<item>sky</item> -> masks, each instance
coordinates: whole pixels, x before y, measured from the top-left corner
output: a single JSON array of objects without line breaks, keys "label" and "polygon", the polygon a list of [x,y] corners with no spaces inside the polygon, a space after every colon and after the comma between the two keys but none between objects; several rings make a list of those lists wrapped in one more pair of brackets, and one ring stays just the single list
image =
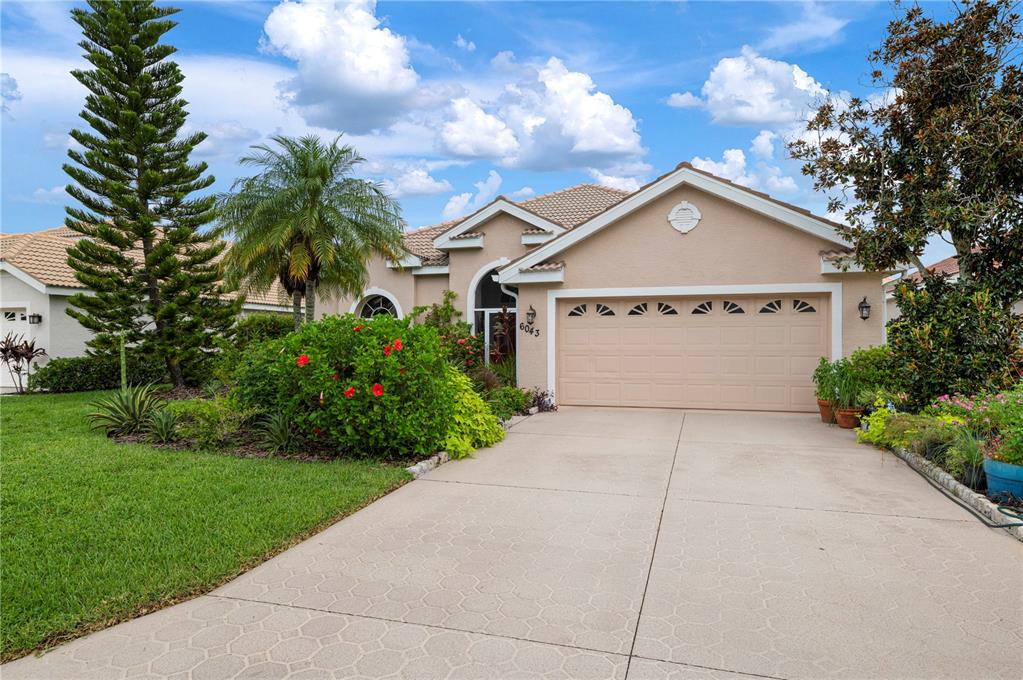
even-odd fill
[{"label": "sky", "polygon": [[[785,153],[785,143],[802,133],[807,115],[828,95],[874,97],[882,93],[869,82],[867,54],[879,44],[895,11],[889,2],[468,2],[249,2],[192,1],[176,2],[178,26],[166,35],[185,76],[184,97],[189,101],[187,128],[209,134],[193,156],[208,163],[217,180],[211,191],[225,191],[246,172],[237,159],[272,135],[342,137],[366,158],[359,174],[380,183],[400,201],[410,229],[470,213],[500,195],[519,200],[586,181],[631,190],[685,162],[826,215],[826,200]],[[68,73],[86,65],[77,46],[81,34],[69,16],[70,2],[0,3],[0,67],[3,233],[30,231],[61,225],[67,201],[63,166],[86,91]],[[927,263],[953,253],[945,243],[934,243],[923,258]],[[947,16],[952,5],[929,2],[926,11]]]}]

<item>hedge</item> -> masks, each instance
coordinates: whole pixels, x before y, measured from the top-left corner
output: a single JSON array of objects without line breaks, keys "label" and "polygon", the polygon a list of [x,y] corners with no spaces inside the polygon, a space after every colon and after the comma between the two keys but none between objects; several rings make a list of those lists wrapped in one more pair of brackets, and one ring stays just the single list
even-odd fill
[{"label": "hedge", "polygon": [[[55,392],[75,392],[118,388],[120,384],[120,361],[118,357],[110,356],[78,356],[80,357],[52,358],[43,366],[33,371],[29,381],[31,389]],[[166,365],[161,362],[129,356],[127,364],[127,377],[129,384],[163,383],[167,381]]]}]

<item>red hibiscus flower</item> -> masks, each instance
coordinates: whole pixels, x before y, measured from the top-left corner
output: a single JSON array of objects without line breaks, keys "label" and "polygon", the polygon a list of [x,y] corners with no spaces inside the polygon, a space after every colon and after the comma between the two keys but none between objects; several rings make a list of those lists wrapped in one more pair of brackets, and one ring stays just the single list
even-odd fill
[{"label": "red hibiscus flower", "polygon": [[312,430],[314,434],[314,435],[319,436],[322,434],[322,430],[318,427],[313,426]]},{"label": "red hibiscus flower", "polygon": [[310,362],[310,357],[306,354],[302,354],[296,358],[296,364],[301,367],[307,366]]},{"label": "red hibiscus flower", "polygon": [[372,387],[372,393],[375,397],[379,397],[383,395],[384,391],[383,386],[379,383],[375,383]]},{"label": "red hibiscus flower", "polygon": [[396,351],[402,351],[403,347],[403,343],[402,343],[401,339],[395,339],[393,343],[393,349]]},{"label": "red hibiscus flower", "polygon": [[355,386],[351,386],[343,392],[346,398],[350,398],[354,397],[356,391],[354,387]]},{"label": "red hibiscus flower", "polygon": [[466,344],[466,340],[464,338],[460,338],[455,342],[460,345],[464,345]]},{"label": "red hibiscus flower", "polygon": [[383,352],[385,356],[389,356],[391,353],[391,345],[390,347],[389,345],[384,347]]},{"label": "red hibiscus flower", "polygon": [[362,326],[360,325],[358,325],[354,327],[354,332],[360,332],[362,328]]}]

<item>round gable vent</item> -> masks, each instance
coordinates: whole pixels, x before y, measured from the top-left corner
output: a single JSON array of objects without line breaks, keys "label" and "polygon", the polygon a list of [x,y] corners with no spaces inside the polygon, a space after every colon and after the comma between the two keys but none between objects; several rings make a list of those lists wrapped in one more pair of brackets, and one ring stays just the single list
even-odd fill
[{"label": "round gable vent", "polygon": [[681,233],[687,233],[697,226],[701,218],[701,213],[695,206],[687,201],[682,201],[669,211],[668,220],[672,227]]}]

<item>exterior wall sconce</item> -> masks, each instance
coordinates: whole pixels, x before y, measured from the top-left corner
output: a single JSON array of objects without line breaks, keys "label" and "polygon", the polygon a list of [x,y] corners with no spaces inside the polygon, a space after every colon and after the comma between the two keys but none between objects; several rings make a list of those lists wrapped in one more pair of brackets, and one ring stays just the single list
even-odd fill
[{"label": "exterior wall sconce", "polygon": [[531,304],[526,314],[527,324],[532,325],[535,319],[537,313]]},{"label": "exterior wall sconce", "polygon": [[33,313],[28,315],[28,321],[30,325],[36,325],[41,324],[42,320],[42,315],[37,313]]},{"label": "exterior wall sconce", "polygon": [[871,311],[871,306],[867,300],[865,295],[858,305],[858,309],[860,317],[863,321],[869,319]]}]

